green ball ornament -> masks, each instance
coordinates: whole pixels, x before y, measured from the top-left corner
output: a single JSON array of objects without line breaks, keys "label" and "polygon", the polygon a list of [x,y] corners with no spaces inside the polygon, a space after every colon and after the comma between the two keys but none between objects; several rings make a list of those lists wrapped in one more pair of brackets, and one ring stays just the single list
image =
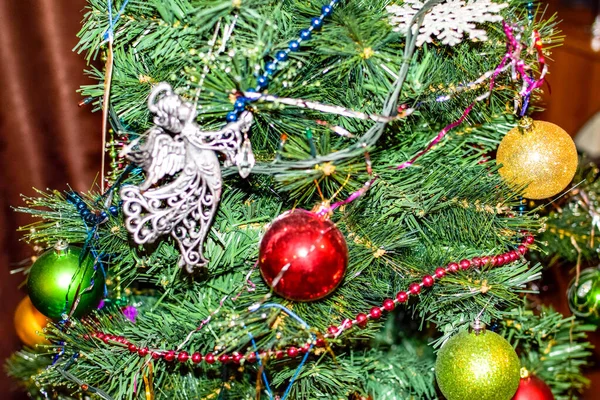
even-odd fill
[{"label": "green ball ornament", "polygon": [[508,341],[496,333],[480,328],[472,332],[464,331],[450,338],[441,349],[438,354],[435,367],[436,379],[439,387],[444,396],[449,400],[510,400],[517,390],[520,382],[520,361],[515,351]]},{"label": "green ball ornament", "polygon": [[100,268],[94,269],[95,259],[90,253],[80,262],[81,248],[74,246],[68,246],[63,242],[59,242],[54,249],[49,250],[39,256],[30,269],[27,284],[29,296],[36,309],[46,316],[53,319],[60,319],[63,314],[69,314],[78,295],[79,301],[72,316],[77,317],[82,317],[97,308],[104,294],[105,280],[103,272]]},{"label": "green ball ornament", "polygon": [[578,317],[584,319],[589,322],[596,323],[600,322],[600,269],[596,267],[583,270],[578,276],[571,281],[567,294],[569,307],[573,314]]}]

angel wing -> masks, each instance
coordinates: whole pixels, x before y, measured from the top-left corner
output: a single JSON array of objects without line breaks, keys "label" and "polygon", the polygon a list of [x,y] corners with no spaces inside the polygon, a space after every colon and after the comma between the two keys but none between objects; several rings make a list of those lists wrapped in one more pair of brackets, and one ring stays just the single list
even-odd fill
[{"label": "angel wing", "polygon": [[166,176],[175,174],[184,168],[186,160],[186,150],[184,142],[177,136],[174,138],[168,134],[159,129],[154,129],[150,131],[148,139],[135,150],[130,146],[124,154],[128,159],[142,167],[146,173],[146,179],[140,186],[140,190],[144,191],[148,189]]}]

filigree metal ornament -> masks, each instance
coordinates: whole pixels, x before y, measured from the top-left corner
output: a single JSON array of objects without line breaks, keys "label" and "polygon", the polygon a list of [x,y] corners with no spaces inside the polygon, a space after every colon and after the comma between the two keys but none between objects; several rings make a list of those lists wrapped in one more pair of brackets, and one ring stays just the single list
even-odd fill
[{"label": "filigree metal ornament", "polygon": [[147,178],[138,186],[131,185],[125,186],[120,191],[127,228],[137,244],[150,243],[169,233],[177,240],[181,253],[179,264],[189,272],[208,263],[203,254],[203,246],[220,199],[222,187],[222,177],[217,151],[225,155],[224,166],[237,165],[241,176],[246,178],[254,164],[254,157],[247,134],[254,118],[250,112],[243,112],[237,121],[227,124],[221,131],[203,132],[194,122],[197,115],[194,105],[178,96],[167,83],[161,83],[154,88],[148,100],[148,108],[154,115],[154,126],[147,132],[143,144],[136,140],[126,147],[122,152],[129,160],[143,168]]}]

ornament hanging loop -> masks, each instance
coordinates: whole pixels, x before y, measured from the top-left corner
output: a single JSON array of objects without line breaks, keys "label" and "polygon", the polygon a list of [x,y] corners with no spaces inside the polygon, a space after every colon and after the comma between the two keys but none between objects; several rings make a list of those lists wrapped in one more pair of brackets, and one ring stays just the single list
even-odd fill
[{"label": "ornament hanging loop", "polygon": [[471,332],[478,336],[485,333],[486,331],[486,327],[485,323],[481,322],[479,318],[477,318],[471,325]]},{"label": "ornament hanging loop", "polygon": [[519,120],[519,125],[518,125],[521,132],[522,133],[530,132],[533,128],[534,123],[533,119],[527,116],[525,116]]}]

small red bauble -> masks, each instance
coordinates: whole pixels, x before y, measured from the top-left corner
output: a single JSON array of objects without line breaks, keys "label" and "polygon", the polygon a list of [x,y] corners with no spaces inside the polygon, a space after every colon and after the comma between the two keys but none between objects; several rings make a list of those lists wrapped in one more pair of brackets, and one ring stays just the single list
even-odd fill
[{"label": "small red bauble", "polygon": [[157,360],[161,358],[162,357],[162,353],[158,352],[152,352],[151,355],[152,359]]},{"label": "small red bauble", "polygon": [[164,356],[164,359],[169,362],[173,361],[174,360],[176,356],[175,357],[175,352],[171,350],[172,351],[168,351]]},{"label": "small red bauble", "polygon": [[363,328],[365,327],[368,321],[368,319],[367,315],[363,313],[359,313],[358,315],[357,313],[356,320],[358,325]]},{"label": "small red bauble", "polygon": [[278,360],[283,358],[284,356],[284,352],[280,350],[277,350],[275,354],[275,358],[278,359]]},{"label": "small red bauble", "polygon": [[438,278],[442,278],[446,275],[446,271],[442,268],[437,268],[435,271],[435,276]]},{"label": "small red bauble", "polygon": [[513,398],[513,400],[554,400],[554,397],[550,389],[544,381],[534,376],[529,377],[521,379],[518,389]]},{"label": "small red bauble", "polygon": [[235,352],[232,357],[232,361],[236,364],[239,364],[243,357],[243,355],[239,353]]},{"label": "small red bauble", "polygon": [[383,301],[383,306],[386,311],[393,311],[395,307],[395,304],[393,300],[391,299],[387,299]]},{"label": "small red bauble", "polygon": [[[326,342],[325,341],[323,338],[317,338],[315,343],[317,347],[325,347]],[[358,320],[358,315],[357,318]]]},{"label": "small red bauble", "polygon": [[371,308],[369,313],[371,317],[371,318],[376,319],[380,318],[382,314],[382,312],[380,308],[378,307],[374,307],[372,308]]},{"label": "small red bauble", "polygon": [[192,363],[199,364],[202,360],[202,355],[200,353],[196,352],[191,356]]},{"label": "small red bauble", "polygon": [[448,264],[448,271],[453,273],[458,271],[459,269],[459,265],[457,263],[453,262],[452,262]]},{"label": "small red bauble", "polygon": [[471,260],[473,265],[477,267],[481,267],[483,265],[480,257],[475,257]]},{"label": "small red bauble", "polygon": [[149,349],[147,348],[141,348],[138,350],[138,354],[142,357],[144,357],[149,354]]},{"label": "small red bauble", "polygon": [[184,351],[177,355],[177,360],[182,363],[184,363],[188,361],[189,357],[188,353]]},{"label": "small red bauble", "polygon": [[413,283],[409,285],[409,292],[414,295],[419,294],[421,290],[421,286],[417,283]]},{"label": "small red bauble", "polygon": [[488,264],[489,264],[490,260],[490,257],[488,256],[483,256],[485,257],[481,257],[481,262],[482,266],[484,266]]},{"label": "small red bauble", "polygon": [[319,299],[333,292],[342,280],[345,274],[348,262],[348,250],[344,237],[332,222],[324,219],[316,214],[305,210],[298,209],[285,213],[275,219],[261,240],[259,254],[259,265],[261,273],[266,282],[278,294],[290,300],[303,301],[310,301]]},{"label": "small red bauble", "polygon": [[422,281],[424,286],[429,287],[430,287],[434,284],[434,280],[432,276],[428,275],[427,275],[423,277]]},{"label": "small red bauble", "polygon": [[519,253],[522,255],[526,254],[528,250],[528,248],[527,247],[523,245],[519,245],[518,248]]},{"label": "small red bauble", "polygon": [[459,264],[461,269],[466,270],[471,266],[471,262],[468,260],[464,259],[459,262]]},{"label": "small red bauble", "polygon": [[336,326],[333,325],[328,327],[328,333],[332,335],[336,335],[340,329]]},{"label": "small red bauble", "polygon": [[525,240],[525,243],[530,245],[534,243],[535,242],[535,238],[532,236],[527,236]]},{"label": "small red bauble", "polygon": [[210,353],[205,356],[205,361],[209,364],[213,364],[215,362],[215,358],[213,354],[211,353]]},{"label": "small red bauble", "polygon": [[132,353],[134,353],[138,351],[138,348],[133,344],[129,344],[128,346],[128,350]]},{"label": "small red bauble", "polygon": [[218,359],[221,363],[225,364],[229,362],[230,360],[230,356],[226,354],[222,354]]},{"label": "small red bauble", "polygon": [[298,353],[298,349],[295,347],[291,347],[287,349],[287,355],[291,358],[297,357],[299,352]]},{"label": "small red bauble", "polygon": [[249,363],[253,363],[257,361],[257,357],[255,352],[251,352],[246,355],[246,359]]},{"label": "small red bauble", "polygon": [[397,293],[396,297],[399,303],[403,303],[407,301],[408,299],[408,294],[404,291],[399,291],[401,292]]}]

